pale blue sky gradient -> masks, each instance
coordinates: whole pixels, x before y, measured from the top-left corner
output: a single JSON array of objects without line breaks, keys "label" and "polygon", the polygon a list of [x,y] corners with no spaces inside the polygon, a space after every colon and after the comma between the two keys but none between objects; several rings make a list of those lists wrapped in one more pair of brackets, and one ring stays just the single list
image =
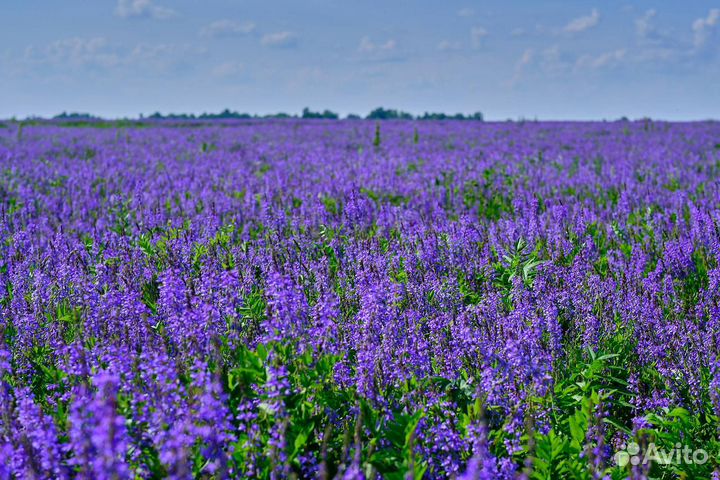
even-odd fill
[{"label": "pale blue sky gradient", "polygon": [[174,0],[6,0],[0,14],[0,118],[53,115],[65,110],[115,117],[162,112],[215,112],[225,108],[249,113],[298,112],[304,107],[363,114],[380,105],[414,112],[439,111],[450,113],[482,111],[488,119],[614,119],[621,116],[684,119],[720,118],[720,1],[641,1],[637,2],[601,1],[511,1],[306,0],[302,1]]}]

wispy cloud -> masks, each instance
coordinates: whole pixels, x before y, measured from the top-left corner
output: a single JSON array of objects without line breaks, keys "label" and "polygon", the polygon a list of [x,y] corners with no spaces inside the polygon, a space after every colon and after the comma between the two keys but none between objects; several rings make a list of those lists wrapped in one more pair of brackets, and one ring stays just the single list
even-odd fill
[{"label": "wispy cloud", "polygon": [[270,33],[263,36],[260,43],[264,46],[274,48],[289,48],[297,45],[298,39],[294,33],[289,31],[282,31],[280,32]]},{"label": "wispy cloud", "polygon": [[622,48],[596,55],[592,55],[586,54],[581,56],[576,60],[575,67],[577,70],[588,69],[594,70],[609,67],[618,66],[625,58],[627,53],[626,49]]},{"label": "wispy cloud", "polygon": [[161,20],[170,18],[178,14],[172,9],[154,4],[152,0],[118,0],[114,15],[123,18],[143,17],[150,18],[159,19]]},{"label": "wispy cloud", "polygon": [[214,22],[213,22],[203,28],[200,33],[205,37],[215,37],[238,36],[247,35],[254,32],[256,25],[252,22],[238,22],[230,20],[219,20]]},{"label": "wispy cloud", "polygon": [[635,19],[635,31],[638,42],[638,46],[632,53],[632,60],[638,62],[654,63],[672,61],[677,62],[688,58],[691,53],[692,46],[688,42],[684,36],[670,30],[658,28],[655,24],[655,19],[658,13],[653,9],[648,9],[641,16]]},{"label": "wispy cloud", "polygon": [[407,61],[407,53],[398,42],[393,38],[387,38],[379,40],[374,40],[368,36],[364,36],[360,40],[356,50],[357,54],[354,59],[364,64],[367,63],[374,64],[383,63],[392,63]]},{"label": "wispy cloud", "polygon": [[489,33],[485,28],[478,26],[472,28],[470,33],[471,41],[473,48],[480,48],[485,37],[487,37]]},{"label": "wispy cloud", "polygon": [[[179,67],[191,65],[194,59],[207,52],[204,48],[193,45],[183,44],[160,44],[140,43],[135,46],[124,59],[126,64],[132,66],[141,66],[145,69],[154,70],[158,73],[164,73],[175,70]],[[192,56],[193,60],[189,60]]]},{"label": "wispy cloud", "polygon": [[513,70],[513,75],[509,82],[508,81],[508,86],[512,87],[516,85],[520,80],[526,67],[531,63],[535,55],[534,49],[526,49],[522,54],[520,58],[516,61]]},{"label": "wispy cloud", "polygon": [[696,48],[703,47],[720,21],[720,9],[714,8],[709,11],[707,16],[703,18],[699,18],[694,21],[692,25],[692,28],[694,35],[693,41]]},{"label": "wispy cloud", "polygon": [[553,45],[553,46],[546,48],[540,52],[538,64],[546,75],[556,75],[566,71],[569,65],[569,55],[561,50],[558,45]]},{"label": "wispy cloud", "polygon": [[143,72],[163,73],[183,64],[191,57],[204,53],[204,49],[189,45],[139,43],[133,46],[125,46],[117,43],[113,43],[102,37],[83,38],[75,37],[55,41],[44,46],[28,46],[21,61],[28,68],[49,68],[67,73],[72,71],[83,72],[92,71],[96,72],[142,68]]},{"label": "wispy cloud", "polygon": [[640,17],[635,19],[635,31],[638,41],[637,47],[631,51],[628,60],[640,63],[659,65],[660,64],[673,65],[677,68],[695,68],[701,65],[708,66],[706,54],[711,52],[705,47],[710,44],[715,45],[713,37],[720,23],[720,9],[715,8],[709,10],[706,16],[698,18],[691,23],[691,36],[689,37],[684,33],[668,28],[660,28],[656,26],[654,20],[658,13],[653,9],[646,10]]},{"label": "wispy cloud", "polygon": [[571,51],[561,49],[559,45],[553,45],[546,48],[538,50],[531,48],[525,50],[513,66],[513,74],[507,85],[513,88],[530,70],[536,74],[540,74],[546,78],[565,78],[569,75],[574,74],[580,75],[584,73],[621,67],[625,62],[638,61],[635,57],[631,56],[629,49],[621,48],[599,53],[584,53],[578,54]]},{"label": "wispy cloud", "polygon": [[651,38],[656,36],[657,31],[653,23],[655,17],[657,12],[653,9],[649,9],[640,17],[635,20],[635,29],[636,33],[640,38],[645,39]]},{"label": "wispy cloud", "polygon": [[600,14],[597,9],[593,9],[590,15],[583,16],[573,19],[567,23],[563,30],[568,33],[577,33],[585,31],[592,28],[598,24],[600,19]]},{"label": "wispy cloud", "polygon": [[456,14],[460,17],[466,17],[464,18],[475,16],[475,11],[471,8],[468,7],[460,9]]},{"label": "wispy cloud", "polygon": [[110,45],[106,38],[100,37],[85,38],[74,37],[55,41],[43,47],[29,46],[25,51],[24,60],[32,64],[44,64],[53,66],[72,67],[111,67],[122,63],[122,57],[117,47]]},{"label": "wispy cloud", "polygon": [[455,51],[461,50],[462,46],[461,42],[454,42],[447,40],[441,40],[437,46],[437,50],[442,52]]},{"label": "wispy cloud", "polygon": [[395,49],[397,45],[394,39],[389,39],[384,42],[379,44],[374,42],[367,36],[362,38],[358,47],[358,52],[364,53],[387,52],[391,51]]}]

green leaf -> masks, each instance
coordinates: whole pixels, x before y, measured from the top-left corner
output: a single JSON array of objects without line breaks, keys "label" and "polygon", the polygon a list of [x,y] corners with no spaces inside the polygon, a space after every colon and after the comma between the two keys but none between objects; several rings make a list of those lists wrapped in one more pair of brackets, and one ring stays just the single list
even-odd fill
[{"label": "green leaf", "polygon": [[295,458],[303,449],[307,442],[315,427],[314,423],[310,423],[303,428],[296,436],[293,444],[294,448],[291,458]]}]

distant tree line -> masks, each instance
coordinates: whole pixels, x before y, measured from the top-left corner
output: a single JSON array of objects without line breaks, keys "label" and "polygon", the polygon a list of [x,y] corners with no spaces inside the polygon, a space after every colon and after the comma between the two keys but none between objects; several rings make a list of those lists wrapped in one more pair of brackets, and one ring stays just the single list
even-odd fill
[{"label": "distant tree line", "polygon": [[482,112],[476,112],[472,114],[469,114],[466,116],[461,113],[450,115],[443,113],[430,113],[426,112],[421,116],[416,117],[419,120],[468,120],[483,121],[484,119]]},{"label": "distant tree line", "polygon": [[[201,120],[224,119],[246,119],[279,118],[328,119],[333,120],[340,119],[340,114],[329,110],[319,111],[313,111],[306,107],[302,111],[300,115],[282,113],[259,115],[239,112],[225,109],[219,113],[185,114],[187,113],[177,114],[172,113],[164,114],[156,112],[146,117],[139,117],[155,120]],[[400,110],[378,107],[366,115],[364,119],[381,120],[462,120],[483,121],[483,114],[479,112],[466,115],[459,113],[453,115],[442,113],[430,113],[426,112],[422,115],[416,115]],[[100,120],[100,118],[84,113],[63,113],[52,118],[59,120]],[[350,120],[359,120],[364,118],[356,114],[349,114],[344,118]]]},{"label": "distant tree line", "polygon": [[308,119],[339,119],[339,115],[336,113],[326,109],[322,112],[315,112],[311,111],[308,107],[305,107],[302,112],[301,118]]},{"label": "distant tree line", "polygon": [[82,120],[86,121],[91,120],[101,120],[101,118],[88,113],[84,113],[72,112],[73,113],[62,112],[62,113],[53,117],[53,119],[60,120]]},{"label": "distant tree line", "polygon": [[414,119],[414,116],[408,112],[400,111],[393,109],[387,109],[379,107],[370,112],[366,117],[366,119],[389,120],[399,119],[400,120],[410,120]]}]

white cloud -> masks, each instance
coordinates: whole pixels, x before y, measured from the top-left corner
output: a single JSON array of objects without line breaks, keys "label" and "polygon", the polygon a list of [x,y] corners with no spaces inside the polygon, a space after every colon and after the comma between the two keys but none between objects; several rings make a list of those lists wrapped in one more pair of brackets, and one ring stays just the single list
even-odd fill
[{"label": "white cloud", "polygon": [[207,37],[214,37],[233,36],[246,35],[252,33],[255,29],[255,24],[251,22],[245,22],[241,23],[230,20],[220,20],[211,23],[201,30],[201,35]]},{"label": "white cloud", "polygon": [[396,43],[394,39],[389,39],[385,42],[381,44],[377,44],[372,41],[368,36],[362,38],[358,47],[358,51],[362,53],[386,52],[396,49]]},{"label": "white cloud", "polygon": [[470,33],[471,39],[472,44],[474,48],[479,48],[482,44],[483,39],[488,36],[488,32],[485,28],[477,26],[472,28]]},{"label": "white cloud", "polygon": [[540,61],[539,64],[545,75],[561,75],[566,73],[573,63],[572,57],[567,53],[561,51],[559,45],[554,45],[544,49],[539,56]]},{"label": "white cloud", "polygon": [[590,15],[584,16],[579,17],[572,20],[564,27],[563,31],[570,33],[578,33],[589,29],[595,26],[599,23],[600,17],[599,11],[597,9],[593,9]]},{"label": "white cloud", "polygon": [[85,66],[110,67],[118,65],[122,59],[117,49],[110,45],[106,39],[102,37],[84,38],[74,37],[56,41],[44,47],[39,48],[31,46],[26,49],[25,59],[31,63],[44,64],[67,67],[80,67]]},{"label": "white cloud", "polygon": [[635,20],[635,29],[638,36],[643,39],[655,36],[656,30],[653,24],[653,20],[656,15],[656,11],[653,9],[649,9],[640,17]]},{"label": "white cloud", "polygon": [[262,45],[268,47],[282,48],[289,47],[293,46],[297,44],[297,36],[293,33],[289,31],[283,31],[279,32],[267,34],[262,37],[261,42]]},{"label": "white cloud", "polygon": [[720,9],[714,8],[709,10],[706,16],[694,20],[691,24],[691,30],[692,36],[689,38],[682,32],[667,28],[657,27],[654,22],[657,12],[653,9],[646,10],[642,15],[635,19],[635,31],[638,41],[637,47],[629,52],[626,60],[639,64],[662,64],[671,65],[675,68],[686,68],[695,69],[709,65],[705,53],[713,53],[703,48],[709,45],[716,45],[715,35],[720,24]]},{"label": "white cloud", "polygon": [[626,49],[619,49],[612,51],[603,53],[595,56],[591,55],[582,55],[576,60],[575,67],[577,69],[597,69],[615,66],[619,64],[625,57],[627,52]]},{"label": "white cloud", "polygon": [[162,44],[152,44],[140,43],[133,46],[126,46],[116,43],[112,43],[101,37],[85,38],[75,37],[56,41],[42,47],[30,46],[26,49],[23,62],[27,67],[49,67],[65,72],[71,71],[104,70],[132,70],[136,68],[141,68],[143,72],[150,72],[163,73],[183,64],[190,58],[204,53],[203,49],[190,45]]},{"label": "white cloud", "polygon": [[637,60],[629,55],[629,51],[625,47],[595,54],[586,54],[576,55],[566,50],[561,50],[560,45],[553,45],[540,50],[532,49],[526,49],[515,63],[512,78],[507,84],[511,87],[517,84],[531,67],[533,73],[539,73],[548,78],[565,78],[569,75],[598,70],[615,68],[626,62]]},{"label": "white cloud", "polygon": [[632,52],[632,60],[639,63],[676,62],[686,62],[692,54],[691,47],[688,43],[684,35],[679,35],[672,30],[660,28],[656,26],[654,20],[658,13],[653,9],[649,9],[639,17],[635,19],[635,31],[638,42],[638,48]]},{"label": "white cloud", "polygon": [[466,8],[468,7],[460,9],[457,13],[457,15],[461,17],[470,17],[474,16],[475,12],[472,8]]},{"label": "white cloud", "polygon": [[694,21],[692,25],[692,29],[694,33],[694,43],[695,47],[701,47],[706,43],[712,32],[718,24],[720,20],[720,9],[714,8],[709,10],[707,17],[703,18],[699,18]]},{"label": "white cloud", "polygon": [[118,1],[115,11],[115,15],[122,18],[141,17],[146,17],[158,19],[166,19],[175,16],[176,12],[174,10],[164,7],[156,5],[150,0],[118,0]]},{"label": "white cloud", "polygon": [[534,53],[532,49],[526,49],[516,64],[516,70],[519,69],[523,68],[525,65],[529,64],[533,57]]},{"label": "white cloud", "polygon": [[533,49],[526,49],[521,56],[515,63],[513,76],[507,84],[512,87],[519,82],[526,67],[528,65],[531,63],[534,57],[535,53]]},{"label": "white cloud", "polygon": [[442,52],[453,51],[461,50],[463,45],[459,42],[452,42],[448,40],[441,40],[437,46],[437,50]]},{"label": "white cloud", "polygon": [[175,69],[183,65],[191,64],[194,60],[189,60],[190,57],[196,57],[205,53],[205,49],[194,45],[170,44],[155,44],[139,43],[125,57],[125,63],[130,66],[139,66],[146,70],[153,70],[158,73],[165,73]]}]

